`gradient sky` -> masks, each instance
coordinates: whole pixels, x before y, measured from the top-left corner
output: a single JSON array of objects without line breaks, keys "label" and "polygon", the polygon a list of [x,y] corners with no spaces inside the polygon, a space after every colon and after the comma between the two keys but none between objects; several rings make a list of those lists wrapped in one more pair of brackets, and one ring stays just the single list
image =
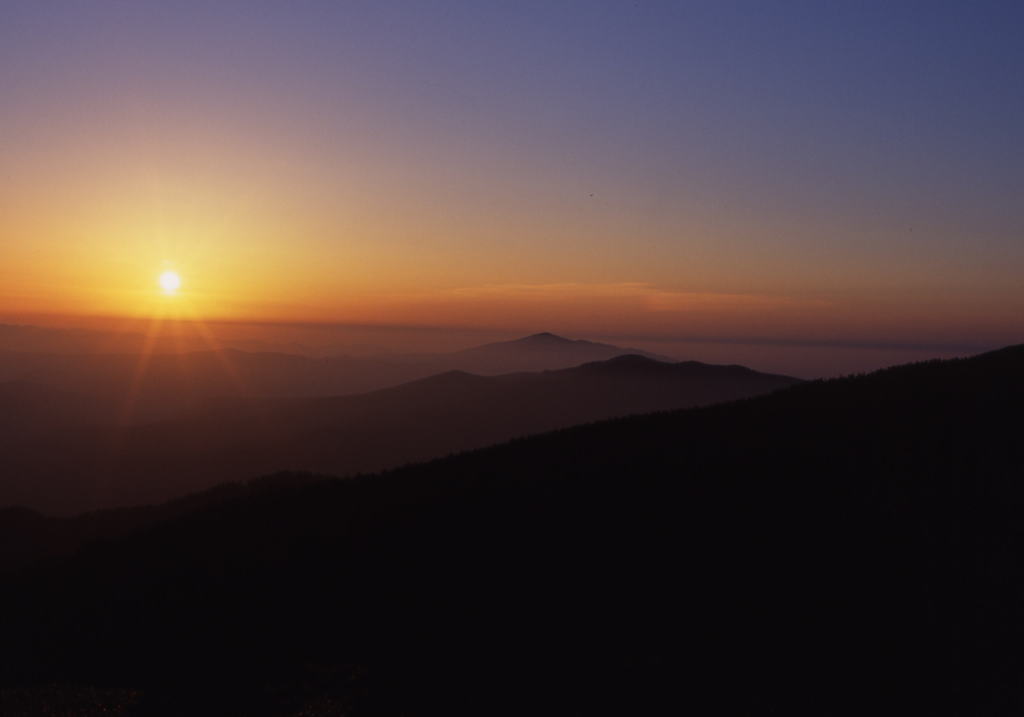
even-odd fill
[{"label": "gradient sky", "polygon": [[1024,341],[1024,2],[769,1],[752,2],[452,1],[410,2],[4,1],[0,7],[0,301],[3,314],[138,315],[160,300],[155,277],[167,267],[181,272],[188,310],[201,317],[475,327],[682,339],[992,345]]}]

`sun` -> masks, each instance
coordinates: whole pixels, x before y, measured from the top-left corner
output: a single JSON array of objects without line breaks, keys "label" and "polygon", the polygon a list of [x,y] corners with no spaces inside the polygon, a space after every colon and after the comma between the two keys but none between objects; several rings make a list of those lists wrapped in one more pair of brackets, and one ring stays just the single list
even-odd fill
[{"label": "sun", "polygon": [[181,285],[181,278],[175,271],[166,271],[159,275],[158,283],[165,294],[170,295],[176,294]]}]

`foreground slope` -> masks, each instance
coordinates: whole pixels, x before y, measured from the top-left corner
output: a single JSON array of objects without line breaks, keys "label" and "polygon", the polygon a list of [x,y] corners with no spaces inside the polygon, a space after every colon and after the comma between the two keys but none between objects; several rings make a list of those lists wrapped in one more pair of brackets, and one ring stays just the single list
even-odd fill
[{"label": "foreground slope", "polygon": [[760,373],[737,366],[717,366],[691,362],[668,364],[637,356],[627,356],[565,370],[486,377],[453,371],[396,387],[360,395],[320,398],[215,400],[178,418],[129,428],[119,433],[67,430],[35,441],[21,440],[0,461],[9,477],[0,489],[0,502],[69,511],[161,500],[228,480],[241,480],[275,470],[304,470],[344,475],[393,467],[530,434],[616,416],[693,406],[751,396],[791,385],[796,379]]},{"label": "foreground slope", "polygon": [[331,702],[343,714],[1017,714],[1024,700],[1019,644],[1024,623],[1024,535],[1022,530],[1024,446],[1017,440],[1024,395],[1024,348],[1016,347],[974,358],[901,367],[863,377],[805,384],[763,398],[694,410],[625,419],[562,431],[374,477],[327,482],[226,502],[153,527],[128,539],[94,546],[73,559],[5,578],[0,668],[7,684],[51,683],[130,687],[140,690],[139,711],[152,713],[289,714]]}]

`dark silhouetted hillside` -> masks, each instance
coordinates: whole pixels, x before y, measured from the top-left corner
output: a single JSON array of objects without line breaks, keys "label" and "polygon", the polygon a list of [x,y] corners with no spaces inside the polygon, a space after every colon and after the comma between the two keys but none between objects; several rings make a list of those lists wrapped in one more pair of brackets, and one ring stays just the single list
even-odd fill
[{"label": "dark silhouetted hillside", "polygon": [[663,364],[638,356],[557,371],[485,377],[454,371],[366,394],[323,398],[261,399],[221,398],[176,418],[111,432],[101,429],[47,433],[33,440],[20,440],[0,461],[9,477],[0,489],[0,503],[19,504],[64,512],[161,500],[228,480],[242,480],[273,470],[300,470],[343,475],[384,469],[478,447],[525,435],[616,416],[693,406],[751,396],[791,385],[796,380],[742,369],[693,363]]},{"label": "dark silhouetted hillside", "polygon": [[1023,445],[1018,422],[1024,399],[1024,346],[969,359],[919,364],[846,379],[803,384],[761,398],[691,410],[628,418],[569,429],[379,475],[243,496],[147,527],[128,538],[93,545],[75,557],[6,576],[0,586],[0,683],[23,690],[39,684],[36,701],[58,700],[63,684],[130,689],[142,714],[303,714],[331,705],[335,715],[505,714],[894,715],[1016,715],[1024,698],[1024,662],[1019,649],[1024,618]]},{"label": "dark silhouetted hillside", "polygon": [[160,504],[96,510],[65,518],[53,518],[26,507],[0,508],[0,571],[16,570],[35,561],[72,555],[84,546],[119,538],[158,524],[222,503],[259,493],[265,495],[328,479],[328,477],[305,473],[283,472],[240,482],[228,482]]}]

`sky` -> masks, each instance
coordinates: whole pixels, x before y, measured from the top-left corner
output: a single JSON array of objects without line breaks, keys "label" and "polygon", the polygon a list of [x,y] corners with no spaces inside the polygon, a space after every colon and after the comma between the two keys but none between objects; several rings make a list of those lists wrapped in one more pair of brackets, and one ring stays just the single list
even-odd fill
[{"label": "sky", "polygon": [[[640,341],[831,347],[914,347],[926,352],[1019,343],[1024,337],[1024,139],[1024,4],[1019,2],[775,1],[744,2],[466,1],[201,2],[5,0],[0,10],[0,316],[139,316],[168,306],[202,319],[410,326],[634,338]],[[182,291],[163,297],[156,278],[167,269],[181,274]]]}]

